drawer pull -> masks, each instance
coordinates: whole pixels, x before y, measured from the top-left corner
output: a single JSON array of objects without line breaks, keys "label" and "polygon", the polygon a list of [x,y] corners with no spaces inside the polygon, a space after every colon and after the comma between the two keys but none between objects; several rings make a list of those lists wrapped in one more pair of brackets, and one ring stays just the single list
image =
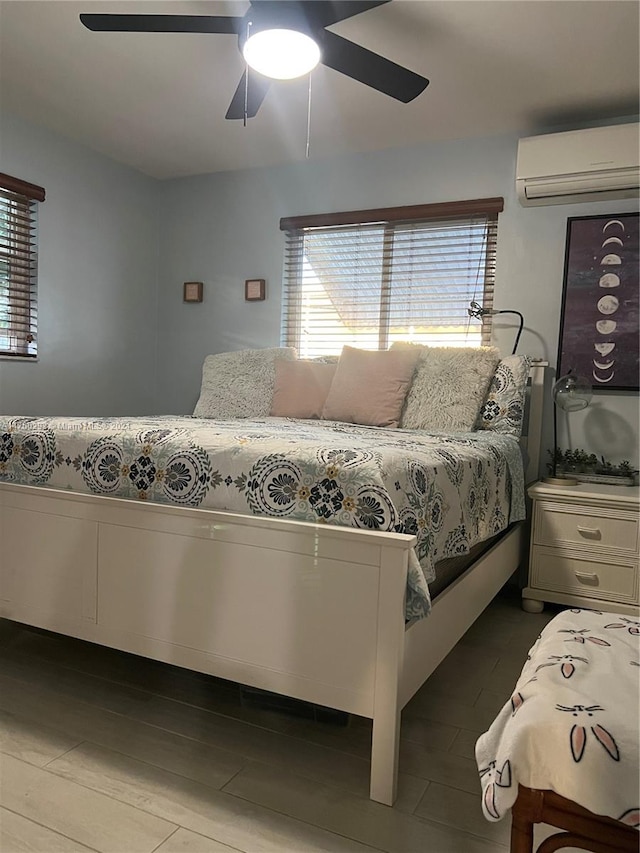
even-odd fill
[{"label": "drawer pull", "polygon": [[578,532],[584,537],[587,538],[601,540],[601,532],[599,528],[593,528],[585,527],[578,525],[577,528]]},{"label": "drawer pull", "polygon": [[582,583],[593,584],[597,585],[599,582],[598,574],[594,573],[575,571],[574,573],[576,578]]}]

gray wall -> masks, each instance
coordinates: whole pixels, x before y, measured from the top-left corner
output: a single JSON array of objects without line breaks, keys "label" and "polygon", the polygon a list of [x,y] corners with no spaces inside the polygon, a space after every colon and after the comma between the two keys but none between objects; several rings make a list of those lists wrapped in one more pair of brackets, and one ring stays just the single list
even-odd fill
[{"label": "gray wall", "polygon": [[[283,238],[279,228],[279,217],[323,212],[499,196],[505,199],[505,212],[500,216],[495,307],[521,309],[527,322],[519,350],[556,363],[567,217],[637,210],[634,200],[523,208],[516,199],[514,182],[517,135],[433,144],[413,149],[347,156],[331,160],[189,178],[164,182],[161,194],[159,289],[159,341],[160,409],[169,413],[191,412],[198,395],[201,365],[206,353],[279,344],[279,336]],[[571,443],[614,458],[638,459],[638,396],[598,394],[587,411],[570,416]],[[267,278],[267,301],[260,303],[244,303],[243,284],[246,278]],[[184,280],[203,280],[206,286],[203,304],[183,305],[181,287]],[[514,328],[496,320],[494,338],[504,353],[511,350]],[[550,404],[547,408],[544,448],[551,447]]]},{"label": "gray wall", "polygon": [[105,415],[152,413],[156,399],[157,289],[157,182],[65,138],[4,113],[0,125],[0,171],[46,187],[47,198],[39,210],[39,272],[38,363],[0,360],[0,412],[15,414]]},{"label": "gray wall", "polygon": [[[496,306],[523,310],[527,323],[520,350],[555,362],[561,298],[566,217],[637,210],[632,200],[522,209],[514,194],[516,136],[437,143],[419,148],[347,156],[331,160],[181,179],[160,183],[52,133],[5,114],[0,125],[0,170],[46,186],[47,199],[40,209],[39,361],[35,364],[0,361],[0,413],[94,415],[191,412],[198,396],[202,360],[207,353],[279,343],[283,237],[279,229],[280,216],[503,195],[506,209],[500,216]],[[616,458],[638,459],[638,395],[599,394],[587,411],[570,416],[571,443]],[[244,279],[267,278],[267,301],[244,303]],[[204,280],[205,295],[203,304],[182,303],[182,281]],[[510,351],[514,328],[496,321],[495,340],[504,352]],[[550,447],[550,405],[544,447]]]}]

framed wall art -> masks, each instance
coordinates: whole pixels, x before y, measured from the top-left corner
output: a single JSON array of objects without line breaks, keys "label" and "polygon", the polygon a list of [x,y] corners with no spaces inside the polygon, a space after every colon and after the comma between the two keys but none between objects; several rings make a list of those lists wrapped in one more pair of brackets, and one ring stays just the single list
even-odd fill
[{"label": "framed wall art", "polygon": [[265,298],[265,279],[253,279],[245,281],[245,301],[263,301]]},{"label": "framed wall art", "polygon": [[594,390],[625,391],[639,391],[639,353],[639,213],[627,213],[568,218],[567,229],[561,321],[560,327],[557,375],[562,376],[571,371],[589,379]]},{"label": "framed wall art", "polygon": [[203,282],[190,281],[190,282],[183,282],[183,302],[198,303],[203,302]]}]

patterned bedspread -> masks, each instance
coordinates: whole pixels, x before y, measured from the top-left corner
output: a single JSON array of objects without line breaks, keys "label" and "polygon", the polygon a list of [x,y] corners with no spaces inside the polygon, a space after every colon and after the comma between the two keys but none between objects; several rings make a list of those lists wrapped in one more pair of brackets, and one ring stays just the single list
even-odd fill
[{"label": "patterned bedspread", "polygon": [[567,610],[555,617],[546,627],[530,652],[511,699],[505,705],[487,733],[481,736],[475,746],[483,793],[483,810],[486,818],[493,821],[502,819],[515,802],[519,784],[535,789],[552,790],[596,814],[608,816],[639,829],[640,821],[638,697],[640,668],[640,622],[614,613],[594,611]]},{"label": "patterned bedspread", "polygon": [[106,419],[0,417],[0,481],[195,507],[412,534],[419,540],[410,562],[406,618],[424,617],[430,610],[428,582],[434,579],[435,561],[469,552],[470,548],[524,517],[523,467],[519,446],[515,438],[486,431],[457,435],[437,435],[332,422],[273,418],[219,421],[181,417]]}]

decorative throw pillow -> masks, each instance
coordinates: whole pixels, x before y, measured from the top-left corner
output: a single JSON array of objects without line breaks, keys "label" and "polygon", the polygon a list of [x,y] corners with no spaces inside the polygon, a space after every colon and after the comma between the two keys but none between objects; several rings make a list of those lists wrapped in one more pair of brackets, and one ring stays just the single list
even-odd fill
[{"label": "decorative throw pillow", "polygon": [[314,363],[331,364],[336,365],[339,360],[339,355],[326,355],[322,356],[319,356],[309,360]]},{"label": "decorative throw pillow", "polygon": [[500,360],[490,385],[486,399],[481,408],[477,428],[494,431],[519,437],[522,433],[526,390],[531,360],[526,356],[512,355]]},{"label": "decorative throw pillow", "polygon": [[209,355],[205,359],[203,367],[201,393],[194,411],[194,417],[223,419],[259,417],[268,416],[273,396],[275,381],[276,362],[281,359],[292,360],[296,358],[296,350],[290,347],[246,350]]},{"label": "decorative throw pillow", "polygon": [[441,432],[465,432],[473,430],[490,382],[500,358],[499,349],[492,347],[466,348],[442,347],[431,347],[399,342],[392,345],[391,351],[412,349],[419,352],[420,356],[412,384],[406,399],[400,424],[403,429],[416,429]]},{"label": "decorative throw pillow", "polygon": [[320,418],[336,369],[338,365],[305,360],[287,361],[281,359],[276,361],[275,387],[270,415],[281,417],[301,418],[305,419]]},{"label": "decorative throw pillow", "polygon": [[338,362],[332,384],[325,403],[322,415],[323,419],[383,427],[397,427],[404,400],[412,378],[420,351],[408,350],[367,351],[345,346]]}]

